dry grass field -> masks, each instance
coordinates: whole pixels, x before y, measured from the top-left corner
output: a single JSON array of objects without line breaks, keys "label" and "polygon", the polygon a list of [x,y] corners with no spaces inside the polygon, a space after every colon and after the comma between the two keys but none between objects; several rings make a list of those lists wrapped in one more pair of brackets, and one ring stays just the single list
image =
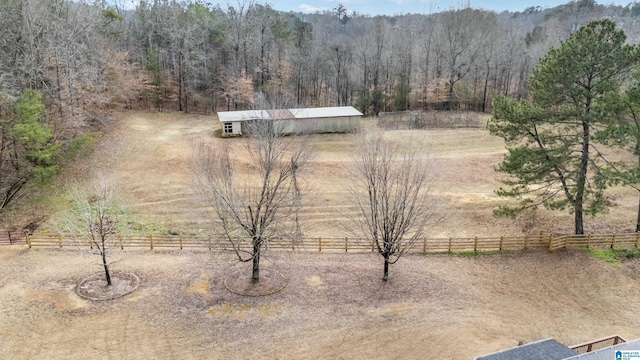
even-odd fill
[{"label": "dry grass field", "polygon": [[[126,250],[118,254],[113,270],[135,272],[141,279],[141,288],[125,297],[105,302],[89,302],[75,295],[74,288],[85,276],[101,271],[95,260],[67,250],[1,247],[0,260],[0,358],[27,359],[242,359],[373,359],[414,359],[469,358],[526,342],[552,337],[569,345],[617,333],[626,338],[640,337],[640,279],[640,262],[630,259],[617,266],[582,252],[521,252],[481,256],[411,255],[391,267],[390,282],[381,283],[382,263],[375,254],[346,254],[271,252],[267,264],[288,276],[289,284],[282,292],[266,297],[241,297],[227,291],[221,281],[236,269],[231,254],[214,252]],[[62,212],[67,202],[64,190],[70,183],[90,184],[100,171],[117,181],[122,198],[129,206],[140,231],[200,233],[209,231],[205,215],[190,186],[188,162],[191,155],[190,142],[211,137],[218,124],[205,117],[133,113],[116,122],[103,137],[93,153],[65,170],[46,207],[54,212],[41,226],[55,231],[56,211]],[[435,192],[448,202],[445,220],[432,229],[429,236],[518,235],[528,219],[495,219],[490,212],[500,200],[492,193],[498,185],[493,166],[499,162],[504,150],[500,140],[479,129],[401,130],[390,133],[399,139],[424,143],[440,176]],[[349,215],[349,204],[344,201],[349,153],[353,150],[348,134],[315,135],[311,140],[317,152],[309,179],[312,194],[305,215],[305,234],[311,237],[349,236],[344,221]],[[601,217],[587,218],[586,227],[590,231],[633,230],[637,200],[633,192],[618,188],[610,195],[620,205]],[[538,212],[532,230],[571,231],[570,214]],[[237,150],[237,161],[243,161],[243,139],[211,139],[230,142]]]},{"label": "dry grass field", "polygon": [[114,269],[138,273],[142,286],[132,294],[112,301],[94,302],[83,300],[74,293],[74,285],[91,272],[99,272],[97,263],[76,253],[52,249],[27,250],[4,247],[0,249],[0,358],[7,359],[414,359],[471,359],[477,355],[551,336],[569,345],[617,333],[630,339],[640,335],[640,297],[639,262],[629,261],[615,267],[603,260],[578,252],[528,252],[479,257],[449,256],[408,256],[392,267],[390,281],[384,285],[380,280],[382,263],[376,255],[360,254],[280,253],[273,261],[290,280],[283,292],[265,297],[245,297],[234,295],[223,288],[222,279],[233,268],[228,255],[193,252],[132,251],[124,254]]},{"label": "dry grass field", "polygon": [[[241,164],[247,162],[243,138],[221,139],[213,137],[214,130],[219,128],[219,123],[210,117],[161,114],[133,113],[114,123],[105,134],[94,153],[66,169],[57,188],[64,189],[75,181],[88,186],[100,172],[118,184],[118,192],[135,217],[139,230],[158,232],[198,233],[207,232],[208,224],[201,202],[196,199],[192,189],[189,162],[192,157],[191,143],[204,139],[214,142],[227,141],[234,149],[236,160]],[[439,129],[435,130],[395,130],[388,135],[406,143],[415,143],[426,148],[426,155],[432,160],[435,183],[433,192],[446,203],[443,220],[428,232],[429,237],[462,237],[504,235],[520,235],[527,224],[533,225],[527,230],[534,234],[540,231],[559,233],[571,232],[573,221],[570,213],[541,211],[536,214],[526,214],[515,220],[493,217],[492,211],[502,200],[493,193],[499,186],[494,168],[501,160],[505,150],[502,140],[481,129]],[[355,150],[351,136],[346,134],[323,134],[312,136],[310,143],[317,153],[304,179],[311,190],[307,200],[308,205],[302,215],[305,235],[309,237],[335,237],[354,236],[350,231],[351,210],[345,186],[349,180],[348,167],[351,153]],[[598,232],[631,231],[635,229],[636,191],[629,189],[617,189],[609,194],[618,205],[608,213],[584,220],[586,231]],[[52,216],[40,226],[54,231],[56,216]],[[64,191],[56,203],[52,210],[64,209]],[[369,119],[364,126],[373,126]]]}]

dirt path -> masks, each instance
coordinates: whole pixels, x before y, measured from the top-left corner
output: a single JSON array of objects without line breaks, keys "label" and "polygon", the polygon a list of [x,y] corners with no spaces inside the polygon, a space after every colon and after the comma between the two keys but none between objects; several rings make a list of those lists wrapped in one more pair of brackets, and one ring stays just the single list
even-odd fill
[{"label": "dirt path", "polygon": [[480,354],[547,337],[553,337],[568,345],[616,333],[633,339],[640,334],[638,262],[632,261],[617,267],[581,253],[559,253],[531,252],[482,257],[430,256],[409,256],[393,266],[389,284],[380,282],[381,259],[367,254],[321,254],[277,253],[271,258],[290,279],[288,287],[280,293],[268,297],[250,298],[233,295],[224,289],[221,278],[231,267],[228,255],[207,253],[134,251],[124,254],[117,266],[119,270],[136,272],[143,282],[139,290],[123,298],[107,302],[90,302],[80,299],[73,291],[75,284],[92,271],[100,271],[96,263],[76,253],[58,250],[17,250],[0,247],[0,342],[0,358],[29,359],[144,358],[167,359],[226,359],[231,358],[306,359],[329,358],[345,359],[380,358],[433,359],[452,358],[469,359]]}]

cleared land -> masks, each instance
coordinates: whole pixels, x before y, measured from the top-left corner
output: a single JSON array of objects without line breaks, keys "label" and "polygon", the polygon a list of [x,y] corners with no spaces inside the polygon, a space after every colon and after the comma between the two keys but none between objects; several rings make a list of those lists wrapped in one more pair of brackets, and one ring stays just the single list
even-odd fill
[{"label": "cleared land", "polygon": [[380,282],[381,260],[372,254],[303,254],[279,253],[274,261],[290,279],[287,289],[273,296],[252,298],[233,295],[223,287],[222,277],[234,268],[227,254],[184,252],[133,251],[125,254],[115,268],[137,273],[141,280],[141,288],[126,297],[106,302],[87,302],[74,293],[74,285],[92,271],[100,271],[96,263],[77,254],[56,250],[19,250],[2,247],[0,251],[0,358],[29,359],[65,358],[70,359],[104,358],[121,359],[220,359],[243,358],[294,359],[334,358],[339,359],[392,358],[415,359],[471,358],[480,354],[548,337],[572,344],[616,333],[633,339],[640,334],[640,303],[639,262],[629,261],[615,267],[603,260],[580,253],[527,252],[475,258],[458,256],[409,256],[393,266],[389,283]]},{"label": "cleared land", "polygon": [[[127,250],[116,257],[115,270],[135,272],[141,279],[141,288],[126,297],[106,302],[88,302],[75,295],[74,286],[89,274],[100,272],[96,260],[70,250],[0,247],[0,358],[33,359],[65,358],[164,359],[258,358],[279,359],[353,358],[462,359],[550,336],[569,345],[616,333],[628,338],[639,337],[640,262],[631,259],[617,266],[580,252],[523,252],[477,257],[433,255],[405,257],[392,267],[388,284],[380,282],[382,263],[377,255],[275,252],[270,254],[269,264],[289,276],[289,284],[282,292],[268,297],[250,298],[233,295],[221,284],[225,275],[236,270],[231,254],[188,251]],[[207,222],[189,184],[190,141],[211,137],[218,124],[203,117],[135,114],[123,118],[105,135],[93,154],[64,172],[59,188],[76,181],[89,185],[99,169],[120,182],[120,193],[133,210],[140,231],[207,232]],[[400,139],[413,139],[431,146],[431,155],[444,177],[437,185],[439,194],[451,201],[446,220],[432,231],[432,236],[464,236],[520,233],[525,220],[494,219],[489,211],[500,201],[492,192],[497,186],[493,166],[502,159],[502,142],[477,129],[392,132]],[[317,135],[312,139],[318,150],[310,183],[314,191],[307,214],[305,232],[309,236],[345,236],[345,229],[337,224],[349,214],[341,182],[345,179],[350,143],[348,135]],[[633,229],[635,193],[617,188],[612,194],[621,205],[602,217],[587,220],[588,230]],[[539,213],[533,231],[548,229],[558,232],[571,228],[570,214]],[[61,209],[66,205],[65,195],[52,195],[46,207]],[[238,161],[242,161],[242,139],[214,140],[231,142],[237,147]],[[56,229],[54,215],[42,227]]]},{"label": "cleared land", "polygon": [[[63,189],[72,182],[89,185],[99,172],[119,183],[118,191],[134,215],[134,220],[139,230],[164,233],[207,233],[209,225],[202,206],[192,191],[189,163],[192,156],[191,143],[204,139],[214,142],[225,141],[232,144],[238,163],[247,164],[244,139],[221,139],[213,137],[214,130],[219,128],[219,123],[210,117],[161,114],[132,113],[115,122],[105,134],[94,152],[66,169],[59,187]],[[493,217],[492,210],[503,200],[493,193],[499,186],[494,168],[502,159],[505,150],[502,140],[481,129],[437,129],[433,130],[392,130],[389,135],[406,143],[412,142],[424,146],[432,160],[436,194],[447,203],[443,221],[429,231],[429,237],[462,237],[508,235],[520,235],[527,224],[531,233],[536,234],[541,231],[559,233],[572,233],[573,216],[567,212],[550,212],[546,210],[525,214],[516,220]],[[352,237],[350,220],[352,213],[344,184],[349,181],[348,167],[351,153],[355,151],[351,136],[346,134],[323,134],[313,136],[310,141],[317,153],[308,174],[303,178],[311,189],[308,204],[302,215],[304,235],[310,237]],[[637,205],[637,191],[629,189],[617,189],[608,194],[617,205],[608,213],[584,220],[586,232],[634,231]],[[67,196],[63,193],[49,202],[53,212],[64,207]],[[52,216],[40,226],[56,231],[56,216]],[[364,126],[372,126],[369,119]]]}]

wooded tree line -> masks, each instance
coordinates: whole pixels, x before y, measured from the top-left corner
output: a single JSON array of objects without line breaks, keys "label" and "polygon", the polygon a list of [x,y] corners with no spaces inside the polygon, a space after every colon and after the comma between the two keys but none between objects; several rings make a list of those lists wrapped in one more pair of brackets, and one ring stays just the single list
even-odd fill
[{"label": "wooded tree line", "polygon": [[455,109],[488,111],[493,97],[498,94],[522,98],[527,97],[527,81],[538,60],[547,50],[589,20],[606,16],[614,18],[633,40],[637,38],[637,3],[626,7],[597,5],[593,0],[574,1],[552,9],[530,8],[521,13],[498,13],[468,8],[458,8],[436,13],[373,17],[355,13],[340,5],[332,11],[316,14],[284,13],[252,0],[238,0],[225,7],[198,1],[184,2],[164,0],[140,1],[134,9],[121,8],[111,2],[7,0],[0,4],[4,30],[0,46],[0,84],[5,91],[37,90],[41,92],[56,133],[62,133],[71,118],[87,119],[98,116],[103,109],[122,106],[148,109],[208,113],[220,110],[248,108],[266,102],[275,106],[315,106],[354,105],[367,113],[412,109]]},{"label": "wooded tree line", "polygon": [[[458,8],[430,14],[414,14],[372,17],[355,13],[341,5],[330,11],[315,14],[283,13],[251,0],[238,0],[225,7],[198,1],[183,2],[165,0],[141,1],[132,10],[107,1],[33,0],[4,0],[0,4],[4,32],[0,38],[1,162],[3,169],[18,169],[10,182],[3,174],[1,191],[4,198],[9,198],[13,184],[25,183],[45,163],[28,159],[34,136],[41,141],[36,147],[50,151],[47,159],[51,159],[65,141],[82,133],[89,126],[102,123],[109,110],[123,108],[206,113],[255,107],[274,107],[354,105],[367,114],[410,109],[452,109],[490,111],[491,101],[497,94],[522,99],[528,97],[528,79],[539,58],[584,23],[605,16],[616,19],[633,43],[639,36],[639,6],[635,2],[626,7],[597,5],[593,0],[574,1],[552,9],[530,8],[520,13],[498,13],[468,8]],[[43,105],[35,119],[48,133],[32,133],[32,138],[21,136],[16,124],[25,120],[17,109],[28,89],[32,106]]]}]

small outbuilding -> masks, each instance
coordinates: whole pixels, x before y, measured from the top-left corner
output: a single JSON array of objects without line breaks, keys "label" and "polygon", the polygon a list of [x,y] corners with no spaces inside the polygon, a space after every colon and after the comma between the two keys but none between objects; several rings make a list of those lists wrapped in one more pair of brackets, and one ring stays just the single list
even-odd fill
[{"label": "small outbuilding", "polygon": [[325,133],[350,132],[359,130],[360,126],[360,121],[363,114],[351,106],[344,106],[340,107],[303,108],[291,109],[256,110],[236,111],[228,111],[218,112],[219,119],[222,124],[222,136],[239,136],[247,132],[247,127],[251,121],[262,120],[267,120],[272,121],[274,129],[283,134],[308,133]]}]

